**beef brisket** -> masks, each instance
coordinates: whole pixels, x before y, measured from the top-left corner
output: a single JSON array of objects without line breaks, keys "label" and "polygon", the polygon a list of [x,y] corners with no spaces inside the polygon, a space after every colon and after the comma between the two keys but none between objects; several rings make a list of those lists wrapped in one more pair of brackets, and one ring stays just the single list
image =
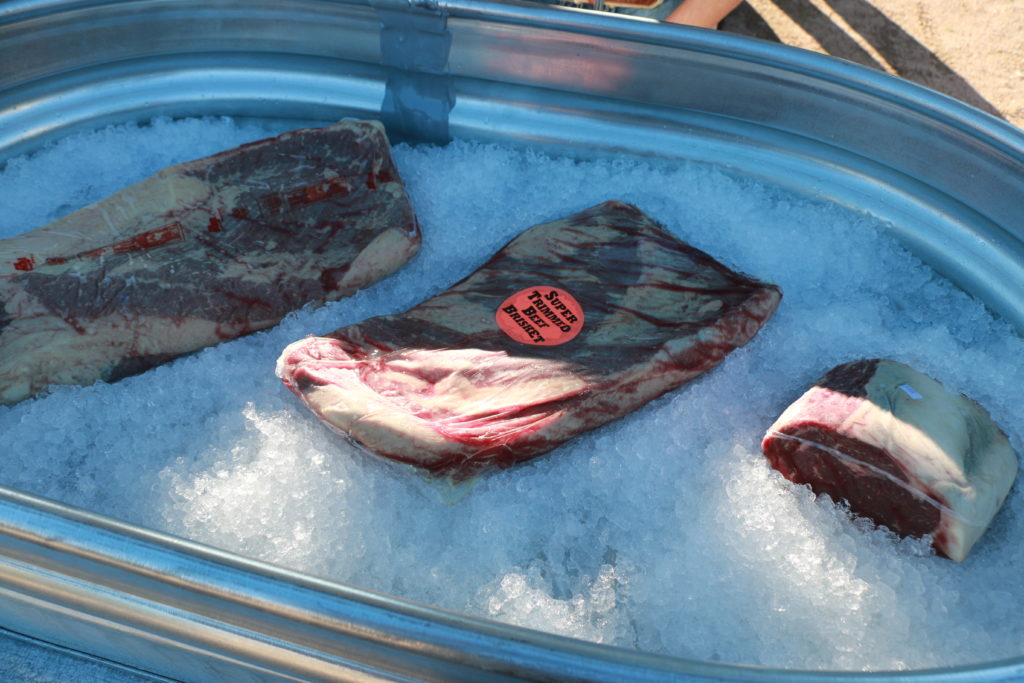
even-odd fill
[{"label": "beef brisket", "polygon": [[783,413],[767,433],[761,446],[770,463],[791,481],[808,485],[817,493],[848,502],[852,511],[905,536],[931,535],[938,553],[961,562],[1000,508],[1017,474],[1017,458],[1004,434],[980,405],[964,396],[947,391],[939,382],[899,362],[875,359],[846,363],[830,370]]},{"label": "beef brisket", "polygon": [[377,454],[460,480],[493,467],[502,468],[541,455],[576,435],[620,417],[712,368],[734,349],[750,340],[774,311],[782,295],[777,287],[741,275],[679,240],[634,206],[613,201],[525,231],[466,279],[403,314],[372,318],[319,338],[312,337],[290,344],[279,358],[277,371],[285,383],[322,421]]},{"label": "beef brisket", "polygon": [[99,379],[111,381],[197,349],[274,325],[291,310],[345,297],[395,271],[416,252],[421,238],[380,123],[347,120],[330,127],[300,130],[249,144],[207,158],[172,166],[111,196],[25,235],[0,241],[0,403],[15,403],[53,384],[87,384]]}]

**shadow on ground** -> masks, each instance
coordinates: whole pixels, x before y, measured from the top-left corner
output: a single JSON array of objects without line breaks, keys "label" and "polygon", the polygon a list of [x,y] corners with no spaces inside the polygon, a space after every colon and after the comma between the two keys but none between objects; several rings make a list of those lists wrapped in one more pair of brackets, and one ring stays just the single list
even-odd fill
[{"label": "shadow on ground", "polygon": [[[887,67],[865,49],[842,27],[808,0],[771,0],[774,4],[818,43],[826,54],[883,71],[891,71],[901,77],[950,96],[1000,118],[1006,118],[962,77],[945,64],[939,57],[866,0],[823,0],[887,62]],[[730,32],[780,42],[780,38],[765,19],[749,4],[745,2],[722,22],[720,29]]]}]

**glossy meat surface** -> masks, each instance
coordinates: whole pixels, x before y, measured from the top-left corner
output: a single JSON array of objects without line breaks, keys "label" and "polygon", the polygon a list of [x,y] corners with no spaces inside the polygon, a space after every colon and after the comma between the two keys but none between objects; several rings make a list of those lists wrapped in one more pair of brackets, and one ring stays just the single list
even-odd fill
[{"label": "glossy meat surface", "polygon": [[765,436],[762,447],[770,463],[791,481],[809,485],[815,492],[848,502],[852,511],[907,537],[931,534],[937,553],[961,562],[992,521],[1012,486],[1019,464],[1007,438],[981,406],[963,395],[947,391],[940,383],[906,365],[889,360],[873,359],[846,363],[830,370],[781,415]]},{"label": "glossy meat surface", "polygon": [[[774,311],[782,296],[778,288],[735,272],[667,232],[650,217],[631,205],[614,200],[523,232],[465,280],[403,314],[372,318],[322,337],[298,340],[283,351],[277,369],[285,384],[323,421],[378,455],[419,466],[435,474],[461,479],[491,468],[502,468],[541,455],[576,435],[620,417],[714,367],[731,351],[750,340]],[[509,309],[508,300],[518,294],[520,304]]]},{"label": "glossy meat surface", "polygon": [[395,271],[415,253],[421,241],[413,212],[393,162],[383,128],[378,122],[346,120],[330,127],[298,130],[172,167],[34,231],[0,242],[0,403],[14,403],[54,384],[88,384],[100,379],[112,381],[204,347],[274,325],[291,310],[345,297]]}]

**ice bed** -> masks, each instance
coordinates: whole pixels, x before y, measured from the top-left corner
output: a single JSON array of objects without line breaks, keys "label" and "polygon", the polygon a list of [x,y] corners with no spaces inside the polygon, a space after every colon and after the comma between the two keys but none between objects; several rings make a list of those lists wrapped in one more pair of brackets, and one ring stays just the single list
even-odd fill
[{"label": "ice bed", "polygon": [[[629,17],[517,2],[247,2],[15,0],[0,11],[0,239],[27,231],[171,164],[294,128],[352,117],[383,120],[423,229],[424,250],[397,275],[346,301],[291,316],[274,329],[215,347],[115,384],[64,389],[0,410],[0,628],[128,669],[185,680],[852,680],[1004,680],[1024,674],[1024,590],[1015,579],[1024,535],[1024,498],[1016,488],[971,559],[959,565],[935,556],[926,542],[899,539],[786,482],[763,462],[757,447],[764,430],[809,381],[836,362],[883,354],[910,361],[985,404],[1021,453],[1024,326],[1024,132],[950,98],[849,63],[770,43]],[[302,412],[273,375],[274,354],[290,341],[381,313],[400,312],[449,285],[526,227],[612,198],[634,202],[683,239],[783,288],[783,306],[758,337],[703,379],[530,464],[483,478],[454,502],[424,478],[363,456]]]}]

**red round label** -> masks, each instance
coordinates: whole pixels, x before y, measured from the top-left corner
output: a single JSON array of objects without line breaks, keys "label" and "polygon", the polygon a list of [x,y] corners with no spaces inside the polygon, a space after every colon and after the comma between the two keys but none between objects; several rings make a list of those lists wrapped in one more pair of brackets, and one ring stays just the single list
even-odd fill
[{"label": "red round label", "polygon": [[578,335],[584,323],[584,315],[580,304],[566,291],[556,287],[539,286],[524,289],[509,297],[499,306],[495,317],[498,327],[512,339],[525,344],[551,346],[566,343]]}]

